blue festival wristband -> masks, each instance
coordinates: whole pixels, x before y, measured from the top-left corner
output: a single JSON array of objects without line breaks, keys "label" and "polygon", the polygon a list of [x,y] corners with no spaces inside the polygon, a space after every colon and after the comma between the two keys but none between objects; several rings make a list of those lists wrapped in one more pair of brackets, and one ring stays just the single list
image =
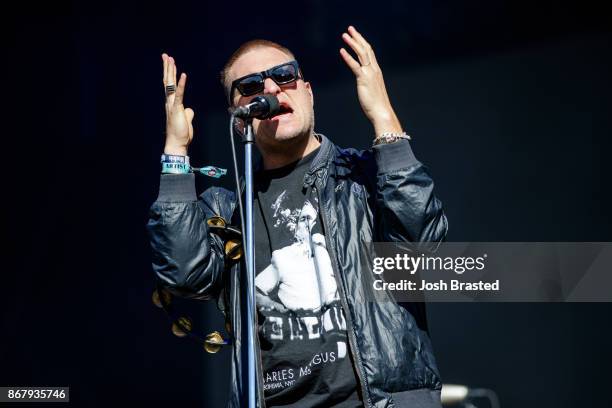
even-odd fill
[{"label": "blue festival wristband", "polygon": [[191,172],[191,168],[189,164],[181,163],[174,163],[162,162],[162,174],[187,174]]}]

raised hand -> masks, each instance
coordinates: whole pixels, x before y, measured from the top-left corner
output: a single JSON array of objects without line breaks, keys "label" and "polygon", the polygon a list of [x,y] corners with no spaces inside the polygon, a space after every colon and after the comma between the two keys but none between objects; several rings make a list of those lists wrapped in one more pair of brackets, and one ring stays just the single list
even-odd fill
[{"label": "raised hand", "polygon": [[187,75],[182,72],[177,85],[176,76],[177,71],[175,62],[173,58],[165,53],[162,54],[163,66],[163,81],[164,89],[169,85],[175,85],[176,89],[174,92],[167,92],[165,104],[166,116],[166,138],[164,150],[164,154],[187,155],[188,147],[193,138],[193,128],[192,124],[194,113],[192,109],[184,107],[183,102]]},{"label": "raised hand", "polygon": [[348,26],[348,32],[342,33],[342,38],[357,55],[358,61],[344,48],[340,48],[340,55],[356,77],[358,97],[362,110],[373,125],[377,136],[385,132],[402,133],[401,125],[391,105],[386,89],[382,73],[371,46],[365,39],[353,26]]}]

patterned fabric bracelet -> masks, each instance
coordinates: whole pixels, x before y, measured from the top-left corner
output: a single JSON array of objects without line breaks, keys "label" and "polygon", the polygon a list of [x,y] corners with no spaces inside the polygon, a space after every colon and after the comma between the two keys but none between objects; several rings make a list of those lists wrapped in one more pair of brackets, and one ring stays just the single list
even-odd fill
[{"label": "patterned fabric bracelet", "polygon": [[162,174],[187,174],[191,172],[191,167],[189,164],[181,163],[174,163],[162,162]]},{"label": "patterned fabric bracelet", "polygon": [[172,155],[162,154],[161,157],[161,163],[183,163],[188,165],[190,164],[189,157],[189,156],[176,155]]},{"label": "patterned fabric bracelet", "polygon": [[192,168],[193,171],[211,177],[215,178],[219,178],[227,173],[227,169],[215,167],[216,166],[204,166],[206,167],[198,168]]},{"label": "patterned fabric bracelet", "polygon": [[372,146],[376,146],[376,145],[392,143],[403,139],[408,140],[412,140],[411,136],[404,132],[400,133],[386,132],[379,136],[374,139]]}]

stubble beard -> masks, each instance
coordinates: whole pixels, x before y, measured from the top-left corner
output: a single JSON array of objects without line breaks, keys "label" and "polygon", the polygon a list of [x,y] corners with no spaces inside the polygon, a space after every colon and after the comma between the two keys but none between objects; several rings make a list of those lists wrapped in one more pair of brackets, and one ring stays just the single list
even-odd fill
[{"label": "stubble beard", "polygon": [[276,135],[273,136],[269,135],[257,141],[258,148],[268,154],[281,154],[285,153],[292,148],[307,144],[309,139],[314,131],[314,112],[311,112],[310,125],[303,129],[286,134]]}]

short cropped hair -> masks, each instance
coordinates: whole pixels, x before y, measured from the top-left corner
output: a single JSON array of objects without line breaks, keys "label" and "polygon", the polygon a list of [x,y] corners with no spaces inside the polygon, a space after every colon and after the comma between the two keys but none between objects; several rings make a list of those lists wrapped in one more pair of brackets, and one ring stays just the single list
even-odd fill
[{"label": "short cropped hair", "polygon": [[220,80],[225,92],[226,98],[231,105],[231,100],[229,95],[231,84],[228,79],[228,75],[229,71],[238,58],[249,51],[256,48],[268,47],[278,49],[293,59],[295,59],[294,54],[287,48],[279,44],[272,41],[261,39],[253,39],[244,43],[233,53],[225,64],[220,73]]}]

